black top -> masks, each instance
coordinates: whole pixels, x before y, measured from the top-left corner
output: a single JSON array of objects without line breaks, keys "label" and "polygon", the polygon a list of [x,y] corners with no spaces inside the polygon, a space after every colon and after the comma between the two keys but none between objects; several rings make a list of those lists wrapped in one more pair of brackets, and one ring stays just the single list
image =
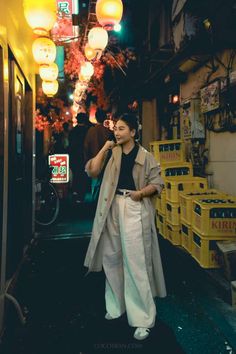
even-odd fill
[{"label": "black top", "polygon": [[121,189],[136,190],[135,184],[134,182],[132,173],[136,157],[138,152],[139,147],[140,146],[136,145],[134,147],[128,154],[122,153],[121,166],[117,189]]}]

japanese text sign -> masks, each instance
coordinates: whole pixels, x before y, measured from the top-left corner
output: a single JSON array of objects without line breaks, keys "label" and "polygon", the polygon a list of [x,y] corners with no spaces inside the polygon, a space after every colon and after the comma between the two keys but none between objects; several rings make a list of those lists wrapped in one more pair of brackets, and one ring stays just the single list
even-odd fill
[{"label": "japanese text sign", "polygon": [[68,183],[69,181],[69,155],[67,154],[58,154],[54,155],[50,155],[49,158],[49,165],[52,169],[52,177],[50,181],[53,183]]}]

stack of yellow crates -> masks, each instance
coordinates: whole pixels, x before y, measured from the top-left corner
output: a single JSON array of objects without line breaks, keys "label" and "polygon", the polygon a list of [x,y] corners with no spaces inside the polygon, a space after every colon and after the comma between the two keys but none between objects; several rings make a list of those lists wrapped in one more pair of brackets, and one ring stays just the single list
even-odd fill
[{"label": "stack of yellow crates", "polygon": [[149,143],[150,149],[150,151],[158,162],[161,164],[163,163],[180,162],[185,161],[185,148],[183,140],[179,139],[175,140],[153,141]]},{"label": "stack of yellow crates", "polygon": [[185,159],[185,148],[183,140],[167,140],[165,141],[155,141],[150,143],[150,149],[161,168],[161,175],[165,183],[165,188],[157,199],[156,206],[157,211],[156,220],[157,225],[160,234],[174,245],[179,245],[186,249],[199,264],[205,268],[217,268],[220,266],[216,244],[217,241],[228,240],[236,240],[236,198],[218,190],[212,189],[208,189],[207,178],[193,177],[192,164]]},{"label": "stack of yellow crates", "polygon": [[226,240],[235,241],[236,239],[236,201],[234,197],[215,196],[217,197],[211,198],[207,197],[202,199],[194,200],[192,208],[192,245],[191,254],[203,268],[216,268],[220,267],[217,246],[217,241],[228,241]]},{"label": "stack of yellow crates", "polygon": [[208,189],[208,190],[201,192],[182,192],[179,194],[180,204],[180,209],[181,231],[181,243],[182,247],[188,251],[191,255],[192,247],[192,209],[193,201],[196,200],[204,198],[211,198],[216,196],[220,196],[227,195],[222,192],[218,190],[212,189]]},{"label": "stack of yellow crates", "polygon": [[165,179],[166,199],[166,238],[174,245],[181,245],[181,234],[180,211],[180,192],[185,191],[185,192],[200,191],[205,191],[207,188],[207,179],[205,178],[189,176],[173,176]]},{"label": "stack of yellow crates", "polygon": [[[192,176],[193,172],[192,165],[190,162],[185,162],[185,146],[183,140],[176,140],[154,141],[150,143],[150,151],[153,155],[161,168],[161,176],[165,182],[166,177],[180,175],[188,175]],[[156,204],[157,215],[156,216],[156,223],[160,234],[166,239],[166,193],[165,188],[157,199]]]},{"label": "stack of yellow crates", "polygon": [[[166,178],[174,176],[193,176],[193,170],[191,162],[187,162],[185,156],[185,145],[183,141],[178,139],[176,140],[154,141],[150,143],[150,150],[153,154],[155,158],[160,165],[161,169],[161,175],[165,183]],[[165,238],[167,237],[166,224],[166,189],[164,189],[161,194],[157,199],[156,206],[157,213],[156,218],[157,228],[159,229],[159,233]]]}]

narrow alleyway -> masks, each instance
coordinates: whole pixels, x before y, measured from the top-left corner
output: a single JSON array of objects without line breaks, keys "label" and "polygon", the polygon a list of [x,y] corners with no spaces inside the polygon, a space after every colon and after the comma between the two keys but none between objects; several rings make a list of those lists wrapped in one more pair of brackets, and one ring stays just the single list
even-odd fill
[{"label": "narrow alleyway", "polygon": [[104,305],[104,277],[102,273],[85,275],[83,264],[85,254],[88,244],[94,210],[90,203],[74,206],[70,209],[68,204],[58,223],[49,230],[40,233],[24,264],[18,281],[15,295],[25,312],[27,317],[26,325],[22,326],[17,319],[14,309],[10,309],[6,333],[2,345],[2,354],[60,354],[121,353],[200,354],[218,354],[235,353],[236,345],[236,338],[232,323],[228,323],[228,318],[233,315],[233,311],[218,298],[214,286],[209,282],[209,278],[190,257],[170,245],[167,241],[160,239],[160,243],[168,291],[167,299],[157,299],[158,320],[148,339],[140,342],[133,339],[133,329],[128,326],[126,317],[111,322],[104,319],[105,310]]}]

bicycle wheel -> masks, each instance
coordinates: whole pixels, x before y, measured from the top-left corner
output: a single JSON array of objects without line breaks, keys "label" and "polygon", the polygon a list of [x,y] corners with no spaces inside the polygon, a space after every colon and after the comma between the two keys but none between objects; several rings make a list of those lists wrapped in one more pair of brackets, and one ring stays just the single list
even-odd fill
[{"label": "bicycle wheel", "polygon": [[43,226],[48,226],[54,223],[58,215],[59,211],[59,198],[56,190],[52,184],[48,182],[42,181],[37,181],[35,186],[36,188],[36,195],[35,202],[36,200],[35,211],[35,220],[36,224]]}]

